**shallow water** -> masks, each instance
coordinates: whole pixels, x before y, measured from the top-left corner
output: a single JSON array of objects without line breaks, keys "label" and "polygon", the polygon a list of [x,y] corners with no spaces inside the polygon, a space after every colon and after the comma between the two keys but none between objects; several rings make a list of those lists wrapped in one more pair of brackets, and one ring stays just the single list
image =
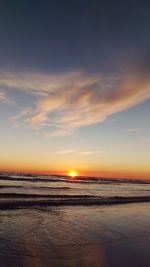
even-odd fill
[{"label": "shallow water", "polygon": [[76,207],[45,207],[41,209],[25,209],[0,211],[0,266],[7,267],[73,267],[124,267],[150,266],[150,258],[149,254],[150,238],[149,226],[150,216],[148,212],[150,203],[131,204],[106,207],[100,206],[84,207],[86,206]]},{"label": "shallow water", "polygon": [[150,182],[141,180],[136,181],[134,180],[113,179],[91,178],[86,178],[78,177],[73,179],[63,176],[38,175],[26,174],[14,174],[0,173],[0,209],[11,208],[17,208],[25,206],[28,207],[34,206],[34,208],[41,206],[58,205],[84,205],[107,204],[121,203],[150,201]]},{"label": "shallow water", "polygon": [[[133,202],[150,200],[150,186],[149,182],[139,181],[131,181],[92,178],[87,180],[80,178],[72,180],[65,177],[16,174],[11,174],[1,173],[0,180],[0,266],[5,267],[108,267],[127,267],[150,266],[150,258],[149,254],[150,240],[149,226],[150,218],[149,209],[150,203],[141,203],[121,205],[108,205],[111,204]],[[101,204],[108,204],[107,207]]]}]

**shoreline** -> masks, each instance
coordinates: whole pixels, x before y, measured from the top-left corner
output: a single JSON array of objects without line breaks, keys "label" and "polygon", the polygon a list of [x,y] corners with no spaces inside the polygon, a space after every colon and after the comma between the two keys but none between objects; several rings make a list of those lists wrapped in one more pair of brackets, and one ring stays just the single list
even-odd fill
[{"label": "shoreline", "polygon": [[4,210],[0,210],[0,237],[2,241],[0,244],[0,262],[3,267],[29,266],[30,267],[68,267],[72,266],[81,267],[137,267],[150,266],[150,257],[149,253],[150,241],[149,223],[150,219],[150,215],[148,211],[150,207],[150,203],[131,203],[133,204],[105,206],[71,206],[55,207],[53,206],[38,210],[34,209]]},{"label": "shoreline", "polygon": [[106,197],[104,198],[100,197],[96,197],[85,195],[79,195],[81,196],[76,195],[72,196],[66,195],[60,196],[62,195],[49,195],[19,194],[7,193],[3,193],[1,194],[0,195],[0,199],[2,200],[0,204],[0,210],[9,210],[27,208],[31,208],[35,209],[54,206],[58,207],[73,206],[79,206],[83,207],[90,206],[107,206],[118,205],[123,204],[121,205],[136,203],[145,203],[150,202],[150,198],[149,196],[127,197]]}]

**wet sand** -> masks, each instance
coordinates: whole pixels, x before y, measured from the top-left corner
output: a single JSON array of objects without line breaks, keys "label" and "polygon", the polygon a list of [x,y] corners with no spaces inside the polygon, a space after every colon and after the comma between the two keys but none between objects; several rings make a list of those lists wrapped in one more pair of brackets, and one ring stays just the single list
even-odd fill
[{"label": "wet sand", "polygon": [[132,203],[132,204],[105,206],[79,206],[49,207],[34,209],[0,210],[0,266],[5,267],[74,267],[78,266],[89,267],[123,267],[127,266],[138,267],[150,266],[150,255],[149,251],[150,245],[150,233],[149,229],[150,217],[149,211],[150,207],[149,203]]}]

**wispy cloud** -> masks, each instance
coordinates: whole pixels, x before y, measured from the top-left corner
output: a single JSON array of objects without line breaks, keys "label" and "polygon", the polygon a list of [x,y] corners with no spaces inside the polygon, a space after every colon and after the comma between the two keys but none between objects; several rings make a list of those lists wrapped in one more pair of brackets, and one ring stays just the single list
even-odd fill
[{"label": "wispy cloud", "polygon": [[122,120],[123,116],[119,116],[117,117],[116,117],[112,119],[111,118],[111,122],[117,122],[121,120]]},{"label": "wispy cloud", "polygon": [[87,155],[100,154],[105,153],[102,151],[80,151],[82,152],[78,152],[78,154],[83,155]]},{"label": "wispy cloud", "polygon": [[30,103],[18,114],[11,119],[15,125],[19,124],[25,127],[30,127],[34,129],[42,129],[46,137],[53,136],[68,135],[73,133],[75,129],[85,126],[102,122],[108,117],[113,114],[127,109],[149,98],[150,98],[150,77],[144,69],[140,69],[129,74],[110,76],[99,74],[93,74],[82,72],[77,72],[49,75],[50,74],[29,73],[10,73],[0,72],[0,86],[4,86],[8,91],[14,88],[19,92],[23,92],[34,97],[34,104]]},{"label": "wispy cloud", "polygon": [[7,97],[5,92],[1,92],[0,90],[0,101],[4,102],[7,101],[8,101],[8,97]]},{"label": "wispy cloud", "polygon": [[67,150],[63,150],[54,152],[55,155],[68,154],[75,152],[75,150],[74,149],[71,149]]},{"label": "wispy cloud", "polygon": [[139,128],[129,128],[125,130],[126,132],[131,133],[136,132],[140,130]]},{"label": "wispy cloud", "polygon": [[62,150],[54,152],[55,155],[69,154],[73,153],[77,155],[82,155],[85,156],[83,155],[87,156],[86,155],[101,154],[105,152],[98,150],[85,151],[81,151],[77,149],[69,149],[67,150]]}]

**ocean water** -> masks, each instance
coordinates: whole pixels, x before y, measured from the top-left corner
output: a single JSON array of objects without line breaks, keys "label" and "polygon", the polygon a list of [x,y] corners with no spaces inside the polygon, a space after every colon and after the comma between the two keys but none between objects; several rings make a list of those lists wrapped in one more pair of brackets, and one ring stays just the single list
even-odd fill
[{"label": "ocean water", "polygon": [[[145,202],[150,201],[150,185],[149,181],[122,180],[95,178],[86,178],[79,177],[75,179],[59,176],[4,173],[0,173],[0,266],[5,267],[72,267],[125,267],[150,266],[150,258],[149,254],[150,238],[149,224],[150,218],[149,207],[149,203],[144,203],[126,204],[132,202]],[[115,205],[120,203],[125,205]]]},{"label": "ocean water", "polygon": [[26,174],[4,173],[0,173],[0,208],[3,209],[8,208],[10,209],[22,207],[32,207],[36,208],[40,207],[56,205],[97,205],[125,203],[136,202],[144,202],[150,201],[150,181],[140,180],[110,179],[91,177],[82,177],[70,178],[66,176]]}]

